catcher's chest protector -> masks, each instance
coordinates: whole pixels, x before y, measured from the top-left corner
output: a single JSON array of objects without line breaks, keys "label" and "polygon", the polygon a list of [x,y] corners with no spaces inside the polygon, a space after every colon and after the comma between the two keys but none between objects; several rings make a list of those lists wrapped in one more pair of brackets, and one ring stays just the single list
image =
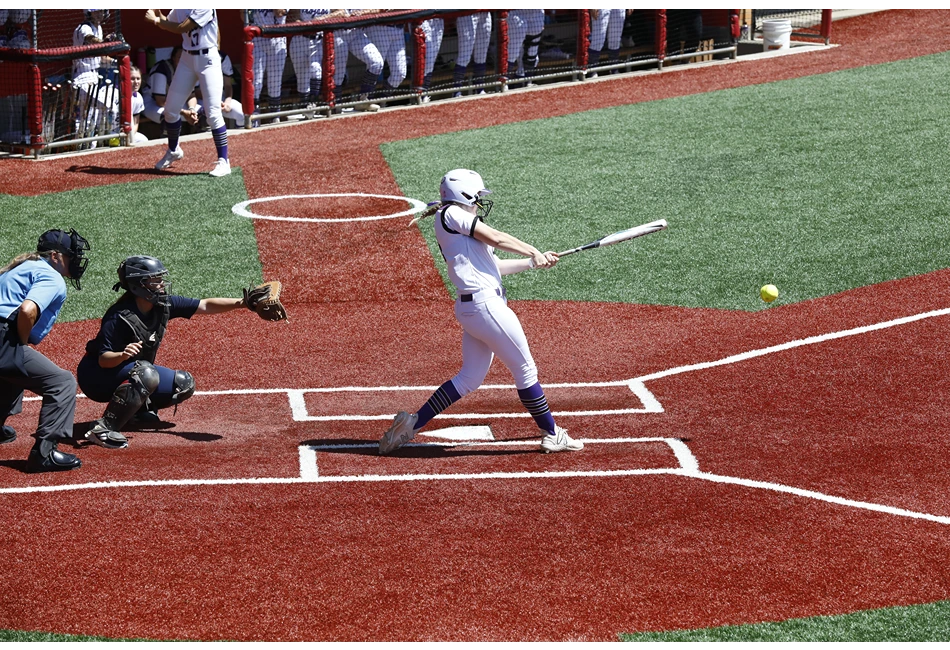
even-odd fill
[{"label": "catcher's chest protector", "polygon": [[154,316],[150,327],[141,319],[138,314],[130,309],[121,309],[118,313],[121,319],[132,328],[138,340],[142,342],[142,349],[137,358],[154,364],[158,349],[164,336],[170,316],[170,305],[155,306],[152,312]]}]

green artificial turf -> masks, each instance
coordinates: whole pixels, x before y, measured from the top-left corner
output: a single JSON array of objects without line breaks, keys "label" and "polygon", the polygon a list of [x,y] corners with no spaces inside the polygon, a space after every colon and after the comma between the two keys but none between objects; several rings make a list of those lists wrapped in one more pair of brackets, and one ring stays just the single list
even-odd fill
[{"label": "green artificial turf", "polygon": [[870,610],[837,616],[821,616],[770,623],[666,632],[629,634],[621,635],[621,640],[641,642],[670,641],[707,641],[730,642],[776,641],[795,642],[799,641],[818,642],[850,641],[865,642],[926,642],[950,640],[950,600],[930,604]]},{"label": "green artificial turf", "polygon": [[[545,250],[565,250],[622,229],[664,217],[670,224],[666,231],[627,243],[574,255],[551,271],[519,274],[505,280],[512,297],[533,299],[611,301],[749,310],[766,308],[757,295],[762,284],[775,284],[782,294],[776,304],[800,301],[946,267],[950,238],[950,179],[945,163],[950,137],[950,86],[946,82],[950,53],[736,89],[611,108],[386,144],[382,149],[404,194],[425,201],[437,200],[439,179],[448,170],[462,166],[481,172],[496,204],[487,222]],[[444,278],[444,263],[436,250],[430,221],[422,227]]]},{"label": "green artificial turf", "polygon": [[48,228],[75,229],[91,242],[90,263],[81,281],[82,290],[76,291],[70,284],[67,301],[59,317],[60,322],[101,317],[105,310],[119,295],[111,290],[118,279],[117,269],[122,260],[131,255],[149,255],[159,258],[169,270],[174,293],[198,298],[241,295],[241,288],[261,280],[261,269],[252,221],[232,214],[231,206],[247,199],[242,176],[237,170],[228,177],[214,178],[203,175],[190,175],[136,183],[111,185],[32,197],[0,195],[0,212],[3,216],[3,236],[0,242],[0,266],[18,254],[34,250],[40,234]]}]

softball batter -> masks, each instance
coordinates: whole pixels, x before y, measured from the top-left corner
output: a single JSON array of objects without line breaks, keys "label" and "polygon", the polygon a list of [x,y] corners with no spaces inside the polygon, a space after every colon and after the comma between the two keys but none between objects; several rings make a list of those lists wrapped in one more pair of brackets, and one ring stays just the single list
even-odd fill
[{"label": "softball batter", "polygon": [[[489,193],[478,173],[463,168],[447,172],[440,184],[441,204],[423,213],[423,217],[434,213],[436,238],[447,265],[450,278],[457,290],[455,314],[464,331],[462,342],[463,362],[461,370],[454,378],[442,384],[416,414],[400,412],[379,443],[379,455],[389,454],[409,442],[422,427],[452,404],[482,385],[496,353],[513,375],[520,400],[542,432],[541,449],[544,453],[582,450],[583,444],[570,438],[566,430],[556,425],[537,377],[537,370],[520,322],[507,303],[500,276],[521,272],[532,267],[551,268],[558,262],[558,255],[553,252],[542,253],[536,248],[484,223],[493,203],[483,197]],[[494,254],[495,248],[527,258],[499,260]]]}]

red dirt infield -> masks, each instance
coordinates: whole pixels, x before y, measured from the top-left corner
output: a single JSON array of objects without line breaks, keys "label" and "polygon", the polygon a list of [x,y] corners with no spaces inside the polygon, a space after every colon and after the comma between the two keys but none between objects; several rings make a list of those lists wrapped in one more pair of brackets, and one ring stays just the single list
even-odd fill
[{"label": "red dirt infield", "polygon": [[[950,504],[945,433],[950,414],[944,370],[948,361],[946,302],[950,272],[945,270],[754,313],[616,304],[515,301],[559,422],[589,444],[581,454],[541,455],[530,420],[519,417],[514,392],[487,387],[457,405],[431,427],[489,426],[494,440],[443,445],[432,435],[392,457],[379,458],[372,448],[395,408],[415,408],[459,367],[460,353],[452,307],[421,237],[399,220],[367,225],[254,221],[266,277],[280,277],[292,297],[288,324],[261,324],[246,312],[219,316],[212,332],[193,321],[173,323],[162,349],[162,364],[192,370],[200,392],[168,417],[175,426],[159,432],[133,432],[128,450],[79,449],[83,468],[59,476],[22,473],[30,436],[0,448],[0,522],[4,523],[0,628],[162,639],[393,641],[615,640],[618,633],[768,621],[947,599]],[[323,192],[399,193],[377,147],[388,139],[480,126],[784,78],[950,50],[950,12],[891,11],[836,22],[833,50],[608,81],[580,89],[572,86],[261,131],[232,138],[232,158],[243,172],[250,197]],[[40,180],[49,191],[151,178],[151,173],[83,174],[82,167],[148,169],[157,147],[53,161],[0,161],[0,171]],[[61,366],[74,368],[97,322],[58,324],[41,349]],[[350,157],[301,152],[302,175],[287,177],[282,161],[293,142],[309,129]],[[207,171],[211,146],[189,141],[182,171]],[[284,242],[301,236],[319,238],[327,246],[287,258]],[[8,422],[27,433],[36,421],[37,401]],[[76,421],[94,420],[102,407],[80,398]],[[512,382],[501,364],[494,364],[486,385]]]}]

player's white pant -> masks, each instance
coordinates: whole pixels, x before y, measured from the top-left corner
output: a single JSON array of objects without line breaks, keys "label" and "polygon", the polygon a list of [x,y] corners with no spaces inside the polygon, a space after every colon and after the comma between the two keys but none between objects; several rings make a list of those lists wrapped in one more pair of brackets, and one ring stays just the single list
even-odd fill
[{"label": "player's white pant", "polygon": [[[208,124],[211,129],[217,129],[225,125],[221,109],[220,100],[223,94],[223,78],[220,58],[216,48],[210,48],[207,54],[191,54],[183,51],[166,96],[164,118],[166,122],[172,124],[180,119],[180,113],[197,82],[200,86],[202,94],[208,105],[206,109]],[[174,116],[172,120],[168,120],[168,115]]]},{"label": "player's white pant", "polygon": [[313,80],[318,82],[314,85],[319,86],[322,75],[323,41],[320,37],[311,38],[304,35],[293,36],[290,43],[290,56],[295,72],[298,93],[303,96],[307,96],[311,91]]},{"label": "player's white pant", "polygon": [[[365,64],[370,73],[378,75],[382,72],[384,65],[384,58],[377,47],[360,28],[342,30],[341,38],[346,41],[347,51]],[[339,53],[336,57],[337,65],[346,68],[346,59]]]},{"label": "player's white pant", "polygon": [[458,34],[458,52],[456,60],[456,66],[466,67],[472,60],[474,55],[475,64],[481,64],[486,62],[491,36],[492,20],[489,11],[468,16],[459,17],[456,22]]},{"label": "player's white pant", "polygon": [[347,63],[349,52],[349,46],[345,39],[342,38],[339,31],[334,32],[334,58],[335,62],[334,75],[334,84],[337,89],[341,87],[345,80],[347,69]]},{"label": "player's white pant", "polygon": [[420,26],[424,34],[426,47],[425,52],[424,75],[428,75],[432,73],[437,59],[443,38],[444,32],[444,19],[436,18],[428,20],[422,22]]},{"label": "player's white pant", "polygon": [[142,96],[145,109],[144,114],[146,118],[156,123],[161,123],[164,112],[164,107],[157,105],[151,93],[145,93]]},{"label": "player's white pant", "polygon": [[538,374],[522,326],[516,315],[508,306],[504,297],[489,293],[487,299],[481,294],[476,294],[472,302],[456,301],[455,314],[464,331],[462,344],[463,366],[452,380],[461,397],[478,388],[482,383],[496,354],[511,372],[517,389],[525,389],[538,382]]},{"label": "player's white pant", "polygon": [[268,96],[276,99],[280,97],[284,67],[287,56],[287,38],[253,38],[253,71],[255,99],[260,99],[265,71],[267,76],[267,90]]},{"label": "player's white pant", "polygon": [[511,63],[519,60],[525,40],[528,35],[537,35],[543,31],[544,23],[544,10],[520,9],[509,12],[508,17],[508,34],[509,38],[507,60]]},{"label": "player's white pant", "polygon": [[406,44],[404,31],[402,27],[395,27],[388,25],[371,25],[366,28],[366,35],[373,45],[375,45],[385,62],[389,64],[390,74],[387,81],[390,87],[395,88],[399,86],[405,78],[407,73],[406,50]]},{"label": "player's white pant", "polygon": [[627,11],[623,9],[600,9],[597,18],[591,17],[590,49],[598,52],[602,50],[606,39],[608,50],[618,50],[621,46],[622,32]]}]

